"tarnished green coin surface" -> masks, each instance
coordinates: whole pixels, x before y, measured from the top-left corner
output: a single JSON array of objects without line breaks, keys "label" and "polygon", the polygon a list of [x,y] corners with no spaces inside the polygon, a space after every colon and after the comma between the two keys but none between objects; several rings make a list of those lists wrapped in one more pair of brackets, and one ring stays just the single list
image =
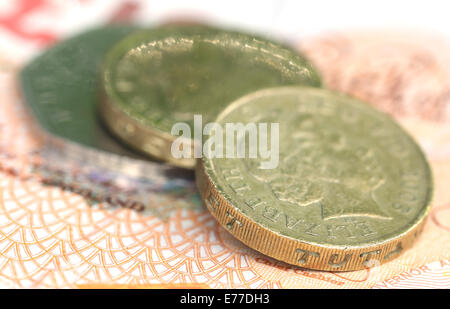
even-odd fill
[{"label": "tarnished green coin surface", "polygon": [[[203,158],[197,166],[196,175],[202,198],[213,215],[229,232],[254,249],[280,260],[308,268],[326,270],[353,270],[372,266],[391,260],[409,247],[420,232],[429,209],[432,192],[432,178],[430,168],[422,151],[412,138],[391,118],[364,103],[324,89],[304,87],[283,87],[263,90],[247,95],[231,104],[218,117],[216,122],[224,127],[226,123],[267,123],[269,129],[272,123],[279,123],[279,160],[275,169],[261,169],[261,163],[269,159],[251,158],[247,155],[243,158]],[[268,144],[270,145],[272,131],[268,130]]]},{"label": "tarnished green coin surface", "polygon": [[97,108],[97,102],[99,98],[99,86],[100,66],[108,49],[116,42],[137,29],[131,26],[111,26],[92,30],[56,44],[25,66],[20,75],[20,87],[23,93],[26,103],[31,109],[40,126],[53,136],[95,149],[133,157],[138,157],[134,153],[123,146],[107,133],[100,123]]},{"label": "tarnished green coin surface", "polygon": [[263,88],[284,85],[302,85],[320,86],[320,78],[305,59],[295,51],[288,47],[265,39],[233,31],[227,31],[206,26],[190,25],[161,27],[131,35],[119,43],[109,52],[105,63],[103,76],[105,96],[101,108],[107,124],[116,135],[129,144],[144,152],[177,165],[193,167],[194,160],[176,160],[171,156],[170,147],[176,136],[171,135],[172,126],[180,121],[192,126],[195,114],[203,115],[203,122],[211,121],[226,105],[244,94]]}]

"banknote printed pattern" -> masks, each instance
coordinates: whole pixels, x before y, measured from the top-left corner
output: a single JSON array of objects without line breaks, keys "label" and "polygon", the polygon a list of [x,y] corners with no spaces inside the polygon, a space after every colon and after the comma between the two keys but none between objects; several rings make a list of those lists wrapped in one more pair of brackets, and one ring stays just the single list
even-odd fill
[{"label": "banknote printed pattern", "polygon": [[315,65],[320,72],[326,87],[349,94],[357,98],[365,101],[394,116],[407,128],[412,127],[415,138],[424,140],[422,145],[430,159],[444,159],[450,156],[450,55],[450,41],[441,35],[419,31],[414,33],[398,30],[382,32],[377,31],[336,33],[320,36],[306,40],[299,44],[300,48]]},{"label": "banknote printed pattern", "polygon": [[[24,109],[13,87],[13,72],[2,74],[3,86],[1,132],[2,165],[1,178],[1,211],[0,220],[1,276],[8,285],[19,287],[73,287],[94,284],[162,285],[193,284],[212,287],[369,287],[380,281],[394,277],[398,274],[446,258],[449,233],[449,206],[443,203],[434,209],[423,234],[414,248],[404,253],[400,258],[380,267],[349,273],[340,273],[311,271],[285,264],[266,257],[244,246],[221,228],[199,202],[198,196],[188,180],[177,186],[180,198],[176,198],[165,189],[165,194],[150,194],[150,201],[159,208],[170,207],[164,217],[157,213],[122,208],[106,203],[89,203],[83,194],[53,185],[42,184],[43,173],[32,166],[39,160],[36,150],[43,145],[36,133],[36,128]],[[445,275],[448,265],[443,262],[439,273],[444,280],[434,280],[438,286],[449,285]],[[168,179],[155,175],[154,187],[170,187]],[[65,172],[73,176],[73,169]]]},{"label": "banknote printed pattern", "polygon": [[[435,177],[436,192],[432,210],[423,233],[414,247],[393,261],[381,266],[354,272],[343,273],[312,271],[279,262],[253,251],[236,240],[224,229],[220,227],[200,203],[191,181],[187,180],[174,184],[157,173],[152,182],[145,185],[152,193],[148,198],[157,209],[170,208],[164,215],[156,212],[119,207],[107,202],[89,201],[84,192],[74,192],[73,187],[46,183],[44,179],[68,176],[81,180],[94,179],[86,174],[76,176],[76,165],[54,164],[63,168],[63,175],[52,170],[41,155],[43,143],[37,128],[23,107],[15,89],[15,75],[22,60],[10,56],[15,53],[3,48],[7,55],[0,55],[0,281],[1,287],[77,287],[115,284],[128,286],[171,287],[175,286],[283,288],[308,287],[343,287],[378,288],[411,286],[450,288],[450,247],[450,194],[446,188],[450,180],[450,159],[430,152],[429,143],[438,139],[434,131],[418,130],[423,125],[416,122],[407,123],[407,129],[416,137],[432,158],[431,162]],[[131,179],[119,180],[120,175],[108,174],[122,188],[136,186],[139,182]],[[108,171],[90,171],[97,174]]]}]

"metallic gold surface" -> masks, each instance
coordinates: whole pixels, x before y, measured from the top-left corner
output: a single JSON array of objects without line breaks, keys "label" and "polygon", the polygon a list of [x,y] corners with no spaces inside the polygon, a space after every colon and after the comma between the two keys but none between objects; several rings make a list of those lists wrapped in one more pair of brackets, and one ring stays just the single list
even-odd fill
[{"label": "metallic gold surface", "polygon": [[245,94],[263,88],[284,85],[299,85],[320,86],[320,79],[314,70],[303,57],[289,47],[257,37],[237,32],[221,30],[209,27],[194,25],[176,26],[172,25],[148,30],[131,35],[115,46],[106,57],[103,74],[104,96],[101,106],[101,113],[108,127],[122,140],[136,149],[153,157],[182,167],[193,168],[195,163],[193,159],[178,160],[172,157],[170,147],[176,136],[171,135],[171,128],[175,123],[184,122],[193,127],[194,114],[202,114],[204,122],[210,121],[229,103]]},{"label": "metallic gold surface", "polygon": [[195,159],[175,159],[171,154],[171,145],[174,138],[170,133],[162,132],[136,122],[131,121],[118,107],[113,104],[109,104],[103,95],[99,102],[99,109],[101,118],[105,123],[107,128],[116,136],[142,153],[149,155],[154,159],[163,160],[172,165],[189,169],[193,169],[195,165]]},{"label": "metallic gold surface", "polygon": [[134,26],[114,26],[110,25],[85,32],[58,43],[35,58],[21,69],[17,83],[13,88],[18,88],[18,92],[24,96],[24,102],[45,134],[46,154],[53,153],[67,161],[72,160],[86,162],[98,168],[103,167],[129,176],[147,178],[158,170],[172,171],[174,167],[149,161],[147,156],[138,154],[121,143],[102,126],[98,116],[98,97],[100,65],[107,51],[118,41],[132,32],[141,30]]},{"label": "metallic gold surface", "polygon": [[270,170],[259,169],[261,159],[247,159],[203,158],[197,166],[196,173],[197,182],[203,201],[216,219],[232,234],[247,245],[265,254],[288,263],[312,269],[342,271],[355,270],[374,266],[393,259],[411,246],[420,233],[429,210],[432,193],[432,178],[429,166],[420,148],[411,137],[388,116],[361,102],[327,90],[302,87],[283,87],[263,90],[248,95],[234,102],[218,116],[217,123],[279,122],[280,131],[279,146],[280,158],[278,167]]}]

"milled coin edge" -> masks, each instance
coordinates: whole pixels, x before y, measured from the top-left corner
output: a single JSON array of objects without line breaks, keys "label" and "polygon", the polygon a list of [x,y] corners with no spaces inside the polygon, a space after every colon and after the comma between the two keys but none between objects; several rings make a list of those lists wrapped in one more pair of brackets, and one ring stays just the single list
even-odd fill
[{"label": "milled coin edge", "polygon": [[[428,173],[428,189],[427,202],[417,217],[408,225],[404,231],[377,243],[370,243],[363,245],[327,245],[306,241],[300,241],[296,239],[271,230],[263,225],[252,220],[235,207],[225,192],[216,186],[208,170],[208,164],[205,158],[198,160],[196,167],[196,181],[202,200],[208,209],[220,224],[229,232],[248,246],[269,256],[294,265],[318,270],[341,271],[359,270],[390,261],[410,248],[423,229],[432,204],[434,183],[431,167],[421,148],[415,141],[410,134],[403,129],[391,116],[368,105],[366,107],[375,110],[395,124],[411,141],[422,157]],[[288,86],[263,89],[244,96],[229,105],[218,116],[216,120],[218,122],[229,112],[251,99],[271,92],[275,89],[279,91],[288,91],[298,89],[306,89],[310,91],[324,91],[337,96],[350,99],[355,103],[367,104],[350,96],[332,91],[318,88],[302,86]],[[376,258],[382,256],[381,260]]]}]

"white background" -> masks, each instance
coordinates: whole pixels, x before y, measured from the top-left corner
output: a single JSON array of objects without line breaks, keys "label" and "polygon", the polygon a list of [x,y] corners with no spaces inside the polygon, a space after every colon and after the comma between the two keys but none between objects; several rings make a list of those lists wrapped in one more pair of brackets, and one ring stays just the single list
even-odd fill
[{"label": "white background", "polygon": [[[113,12],[125,2],[139,2],[140,9],[135,17],[140,24],[150,25],[179,16],[186,16],[196,17],[217,24],[265,34],[283,40],[295,41],[307,37],[330,31],[374,29],[390,29],[442,33],[450,38],[450,1],[436,0],[379,0],[375,1],[359,0],[230,0],[225,1],[197,0],[186,1],[174,0],[48,0],[56,9],[52,8],[44,12],[33,13],[21,22],[28,28],[33,30],[48,29],[62,37],[71,35],[107,21]],[[0,48],[11,52],[15,57],[26,58],[43,47],[28,42],[24,45],[22,41],[0,28]],[[15,10],[20,0],[0,0],[0,17]]]},{"label": "white background", "polygon": [[323,32],[351,29],[376,28],[395,28],[441,32],[450,35],[450,1],[434,0],[379,0],[375,1],[359,0],[310,0],[306,1],[284,0],[247,0],[209,1],[199,0],[191,1],[166,0],[162,1],[145,1],[145,12],[140,20],[145,22],[145,17],[150,16],[152,21],[179,13],[197,14],[207,16],[211,21],[221,24],[244,27],[252,30],[271,33],[294,39],[317,34]]}]

